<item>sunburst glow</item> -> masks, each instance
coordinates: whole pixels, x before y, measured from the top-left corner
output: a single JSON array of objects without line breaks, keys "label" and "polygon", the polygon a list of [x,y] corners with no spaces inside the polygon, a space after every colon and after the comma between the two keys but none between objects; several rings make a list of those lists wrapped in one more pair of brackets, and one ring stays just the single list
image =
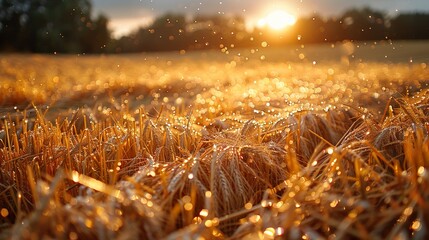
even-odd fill
[{"label": "sunburst glow", "polygon": [[270,13],[265,17],[259,20],[258,22],[258,26],[261,27],[268,27],[274,30],[281,30],[285,29],[290,26],[294,25],[296,22],[296,17],[282,10],[277,10]]}]

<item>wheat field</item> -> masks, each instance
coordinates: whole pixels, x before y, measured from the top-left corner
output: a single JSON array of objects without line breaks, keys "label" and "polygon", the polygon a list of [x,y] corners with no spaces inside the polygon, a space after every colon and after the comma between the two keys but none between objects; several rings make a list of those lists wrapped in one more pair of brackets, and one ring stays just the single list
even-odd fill
[{"label": "wheat field", "polygon": [[397,51],[388,50],[396,47],[389,43],[353,45],[343,43],[338,45],[296,46],[284,49],[248,49],[225,51],[120,55],[0,55],[0,211],[0,238],[11,239],[425,239],[429,236],[429,135],[429,69],[426,55],[408,50],[422,43],[403,43],[396,45]]}]

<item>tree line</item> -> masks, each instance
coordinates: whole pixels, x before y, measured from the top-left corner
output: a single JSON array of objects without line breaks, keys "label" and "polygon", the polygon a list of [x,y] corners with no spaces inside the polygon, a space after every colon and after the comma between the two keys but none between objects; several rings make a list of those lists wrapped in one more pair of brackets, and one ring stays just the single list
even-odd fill
[{"label": "tree line", "polygon": [[92,17],[92,6],[90,0],[0,0],[0,51],[38,52],[43,53],[117,53],[151,51],[165,51],[211,49],[225,49],[239,47],[260,47],[262,42],[267,42],[271,45],[280,45],[299,43],[335,42],[345,40],[354,40],[358,41],[392,39],[429,39],[429,13],[401,13],[394,17],[390,17],[381,11],[369,8],[351,9],[336,17],[325,17],[318,15],[299,18],[294,25],[282,31],[274,31],[267,28],[255,28],[251,30],[247,29],[245,19],[241,16],[227,16],[219,15],[205,16],[199,15],[189,19],[180,14],[166,14],[155,19],[149,26],[141,27],[128,35],[117,39],[113,39],[108,27],[108,18],[102,15]]},{"label": "tree line", "polygon": [[111,35],[108,29],[108,18],[102,15],[95,18],[91,17],[92,11],[92,6],[90,0],[0,0],[0,50],[5,51],[33,52],[50,53],[54,52],[65,53],[81,53],[85,52],[92,53],[103,52],[104,49],[111,40]]}]

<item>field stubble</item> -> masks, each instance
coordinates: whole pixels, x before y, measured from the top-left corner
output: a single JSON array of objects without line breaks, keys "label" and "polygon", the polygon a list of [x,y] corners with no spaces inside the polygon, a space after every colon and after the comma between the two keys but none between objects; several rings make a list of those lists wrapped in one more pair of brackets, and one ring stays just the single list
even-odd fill
[{"label": "field stubble", "polygon": [[283,59],[278,51],[233,50],[228,56],[212,52],[184,54],[97,56],[68,56],[12,55],[1,57],[1,111],[0,189],[2,237],[31,238],[123,238],[168,239],[189,238],[297,239],[310,238],[424,238],[428,236],[429,166],[429,108],[428,91],[429,69],[424,61],[382,63],[356,59],[344,45],[338,59],[318,59],[314,49],[308,52],[299,47],[285,50],[284,54],[293,60]]}]

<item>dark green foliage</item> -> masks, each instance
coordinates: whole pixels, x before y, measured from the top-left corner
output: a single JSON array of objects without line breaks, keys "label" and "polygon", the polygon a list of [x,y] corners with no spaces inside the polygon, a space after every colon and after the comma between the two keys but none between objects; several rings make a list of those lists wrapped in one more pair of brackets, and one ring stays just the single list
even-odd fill
[{"label": "dark green foliage", "polygon": [[0,49],[9,51],[50,52],[66,53],[73,52],[77,53],[92,52],[102,52],[105,45],[109,42],[110,34],[107,29],[107,18],[99,15],[97,19],[91,19],[92,6],[89,0],[65,0],[61,1],[47,0],[1,0],[0,3],[1,8],[0,13]]},{"label": "dark green foliage", "polygon": [[399,15],[391,21],[391,34],[393,38],[402,39],[429,39],[429,14],[425,13],[407,13],[405,14],[401,14]]},{"label": "dark green foliage", "polygon": [[364,8],[362,9],[352,9],[345,12],[341,18],[341,22],[343,30],[343,37],[347,39],[358,40],[379,40],[385,38],[387,32],[385,22],[385,15],[381,12],[373,10],[369,8]]},{"label": "dark green foliage", "polygon": [[348,40],[364,41],[368,40],[403,39],[429,39],[429,13],[403,13],[391,18],[382,12],[368,7],[348,10],[338,17],[327,18],[317,15],[299,18],[296,24],[283,31],[275,31],[265,28],[246,29],[246,23],[243,17],[239,16],[228,17],[219,15],[198,15],[190,19],[181,14],[168,13],[157,18],[149,26],[141,27],[128,35],[117,39],[111,39],[111,35],[107,27],[108,23],[108,18],[102,15],[95,18],[91,16],[92,8],[90,0],[0,0],[0,51],[40,52],[45,53],[92,53],[113,52],[118,53],[135,52],[221,49],[225,51],[237,47],[260,47],[262,42],[268,42],[270,46],[283,46],[289,44],[300,44],[343,41]]}]

